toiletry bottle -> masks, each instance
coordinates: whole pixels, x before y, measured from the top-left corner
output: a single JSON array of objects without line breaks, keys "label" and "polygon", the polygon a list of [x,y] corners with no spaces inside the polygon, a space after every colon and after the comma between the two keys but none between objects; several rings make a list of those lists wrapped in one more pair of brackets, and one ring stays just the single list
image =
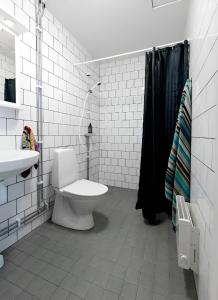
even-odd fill
[{"label": "toiletry bottle", "polygon": [[93,128],[91,122],[88,127],[88,133],[91,134],[92,134]]}]

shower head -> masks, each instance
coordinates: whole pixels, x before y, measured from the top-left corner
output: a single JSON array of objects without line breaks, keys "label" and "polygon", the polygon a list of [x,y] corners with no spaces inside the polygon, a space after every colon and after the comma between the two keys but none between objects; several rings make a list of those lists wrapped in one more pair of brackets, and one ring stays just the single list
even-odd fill
[{"label": "shower head", "polygon": [[101,82],[100,81],[98,82],[90,89],[89,88],[89,93],[93,93],[93,91],[96,87],[101,85]]}]

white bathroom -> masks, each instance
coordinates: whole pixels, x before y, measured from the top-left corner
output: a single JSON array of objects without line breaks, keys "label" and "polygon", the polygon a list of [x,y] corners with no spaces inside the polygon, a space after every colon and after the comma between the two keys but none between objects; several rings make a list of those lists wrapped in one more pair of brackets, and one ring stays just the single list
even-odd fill
[{"label": "white bathroom", "polygon": [[218,133],[217,119],[218,71],[218,0],[212,0],[54,0],[0,0],[0,299],[107,300],[218,300],[218,241],[217,160],[218,152],[216,140]]}]

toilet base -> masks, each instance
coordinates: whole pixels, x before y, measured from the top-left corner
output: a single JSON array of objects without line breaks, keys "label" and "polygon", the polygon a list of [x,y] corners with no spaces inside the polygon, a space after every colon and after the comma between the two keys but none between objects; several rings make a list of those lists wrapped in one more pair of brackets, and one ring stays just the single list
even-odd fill
[{"label": "toilet base", "polygon": [[[92,212],[94,208],[94,202],[90,199],[86,201],[78,198],[78,197],[72,198],[74,197],[66,197],[59,193],[56,193],[55,203],[52,215],[52,221],[57,224],[71,229],[80,230],[88,230],[94,227],[94,221],[93,217]],[[78,202],[74,201],[78,200]],[[88,206],[91,205],[93,206]]]},{"label": "toilet base", "polygon": [[70,219],[65,218],[61,218],[56,215],[53,212],[52,218],[52,222],[65,227],[68,228],[76,230],[88,230],[94,227],[94,222],[92,214],[83,216],[72,216],[72,214]]}]

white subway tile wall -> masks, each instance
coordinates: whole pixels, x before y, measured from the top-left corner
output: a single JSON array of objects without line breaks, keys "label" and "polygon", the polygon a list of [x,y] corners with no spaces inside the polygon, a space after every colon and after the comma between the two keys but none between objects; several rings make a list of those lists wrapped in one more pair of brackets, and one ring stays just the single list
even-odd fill
[{"label": "white subway tile wall", "polygon": [[[94,128],[94,135],[92,139],[92,145],[90,167],[90,179],[99,181],[99,165],[100,157],[99,134],[99,114],[100,110],[99,93],[97,89],[89,99],[86,108],[86,112],[82,127],[82,136],[80,141],[78,137],[80,117],[86,93],[90,87],[99,80],[99,66],[92,65],[81,67],[74,67],[73,63],[92,58],[62,25],[62,24],[46,10],[43,19],[43,41],[42,45],[43,61],[43,114],[44,148],[43,152],[44,162],[44,197],[51,201],[54,195],[51,186],[51,164],[54,147],[75,147],[80,166],[80,177],[86,177],[87,158],[84,134],[87,130],[88,123],[91,121]],[[19,44],[21,65],[20,94],[23,110],[17,111],[12,109],[0,108],[0,150],[20,148],[23,125],[30,125],[36,135],[36,51],[35,28],[35,0],[14,1],[9,0],[0,2],[0,4],[8,13],[13,15],[28,28],[29,32],[23,34]],[[37,206],[36,188],[37,180],[37,171],[33,168],[31,173],[26,180],[19,176],[7,179],[6,186],[0,183],[0,229],[14,222],[18,219],[36,210]],[[4,236],[0,243],[0,251],[6,248],[46,220],[51,215],[48,213],[9,236]],[[92,74],[91,78],[86,76],[87,71]]]},{"label": "white subway tile wall", "polygon": [[102,83],[100,90],[100,172],[99,176],[100,182],[109,185],[126,188],[134,189],[138,188],[140,166],[142,133],[144,93],[145,59],[145,55],[138,55],[125,59],[119,59],[106,63],[100,64],[100,79]]},{"label": "white subway tile wall", "polygon": [[[218,0],[213,0],[203,1],[193,0],[190,7],[190,12],[188,21],[187,34],[191,41],[190,68],[190,75],[193,81],[193,110],[192,133],[192,163],[191,186],[191,202],[193,206],[193,214],[197,225],[200,229],[200,242],[199,275],[196,275],[197,288],[198,292],[199,300],[213,300],[218,299],[218,294],[212,286],[213,277],[216,278],[216,287],[217,285],[217,265],[214,264],[214,259],[217,255],[217,247],[213,247],[213,241],[218,233],[214,226],[216,207],[216,197],[214,193],[216,184],[215,181],[215,172],[216,136],[217,124],[216,126],[217,112],[218,78]],[[216,267],[216,272],[214,268],[213,265]]]}]

